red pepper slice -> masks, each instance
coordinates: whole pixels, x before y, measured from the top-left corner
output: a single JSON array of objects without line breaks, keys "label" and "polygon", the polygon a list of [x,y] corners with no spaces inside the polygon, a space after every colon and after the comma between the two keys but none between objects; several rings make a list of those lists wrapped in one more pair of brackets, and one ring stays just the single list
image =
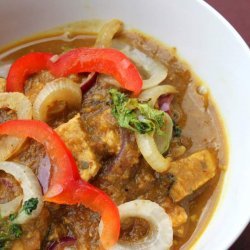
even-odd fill
[{"label": "red pepper slice", "polygon": [[49,68],[49,64],[50,60],[49,59],[54,55],[50,53],[34,52],[35,53],[30,53],[21,57],[14,62],[11,67],[7,78],[6,90],[9,92],[23,92],[24,88],[24,84],[27,78],[28,77],[33,74]]},{"label": "red pepper slice", "polygon": [[71,74],[83,72],[96,72],[111,75],[126,89],[134,92],[135,96],[140,93],[143,84],[142,79],[137,69],[127,56],[115,49],[107,48],[76,48],[60,56],[58,60],[54,63],[51,63],[51,71],[54,75],[58,77],[67,76]]},{"label": "red pepper slice", "polygon": [[101,215],[103,224],[103,230],[100,239],[102,246],[106,249],[110,249],[118,241],[120,232],[120,218],[118,209],[111,200],[105,193],[89,184],[88,185],[82,180],[78,180],[80,181],[75,181],[71,183],[67,189],[61,195],[50,198],[46,198],[46,201],[52,202],[60,204],[83,204],[92,210],[97,212]]},{"label": "red pepper slice", "polygon": [[64,143],[52,128],[50,128],[47,124],[40,121],[32,120],[13,120],[0,124],[0,135],[8,135],[20,137],[29,137],[34,139],[44,145],[48,154],[49,154],[53,166],[51,176],[50,185],[48,191],[45,195],[45,200],[48,201],[61,204],[81,204],[99,213],[102,217],[104,226],[102,235],[101,236],[101,242],[104,248],[109,248],[115,244],[119,238],[120,226],[120,221],[118,209],[112,201],[105,193],[86,182],[81,179],[75,162],[71,153],[67,148]]}]

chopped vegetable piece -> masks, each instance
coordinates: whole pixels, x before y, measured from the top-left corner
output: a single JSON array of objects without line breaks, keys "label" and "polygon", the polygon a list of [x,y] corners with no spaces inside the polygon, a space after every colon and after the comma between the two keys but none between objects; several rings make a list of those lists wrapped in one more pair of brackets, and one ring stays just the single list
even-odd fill
[{"label": "chopped vegetable piece", "polygon": [[54,63],[51,62],[50,69],[53,74],[58,77],[67,76],[71,74],[85,72],[96,72],[111,75],[122,85],[122,87],[128,90],[133,91],[135,95],[139,94],[142,88],[142,80],[140,75],[138,71],[132,62],[122,53],[115,49],[103,48],[77,48],[65,53],[59,57],[59,59]]},{"label": "chopped vegetable piece", "polygon": [[86,182],[82,180],[78,180],[80,181],[75,181],[69,184],[67,189],[59,195],[54,197],[47,197],[46,200],[52,202],[60,204],[66,204],[70,205],[75,204],[82,204],[94,211],[98,212],[101,216],[104,225],[104,229],[100,237],[102,246],[106,249],[110,248],[118,241],[120,230],[120,221],[118,209],[112,201],[105,193]]},{"label": "chopped vegetable piece", "polygon": [[173,136],[176,137],[180,137],[182,133],[182,131],[181,127],[174,122],[173,131]]},{"label": "chopped vegetable piece", "polygon": [[32,212],[32,211],[36,209],[38,204],[38,198],[30,198],[29,200],[25,201],[23,206],[22,210],[25,211],[26,214],[30,215]]},{"label": "chopped vegetable piece", "polygon": [[161,129],[164,124],[164,112],[158,110],[153,108],[151,108],[149,104],[145,102],[141,103],[135,98],[129,98],[124,94],[115,89],[110,89],[110,93],[112,101],[112,113],[117,120],[120,126],[142,134],[148,133],[152,133],[157,132],[155,133],[161,134],[162,133]]},{"label": "chopped vegetable piece", "polygon": [[18,224],[14,224],[9,222],[11,221],[1,219],[0,224],[0,249],[7,249],[8,245],[9,242],[14,240],[18,238],[22,235],[22,229],[20,225]]},{"label": "chopped vegetable piece", "polygon": [[163,157],[163,156],[159,151],[155,142],[154,138],[152,134],[143,134],[135,133],[135,135],[138,147],[140,150],[144,158],[151,167],[156,171],[160,173],[164,172],[168,170],[170,165],[171,159],[170,157]]},{"label": "chopped vegetable piece", "polygon": [[17,214],[10,214],[9,216],[9,220],[12,221],[17,217]]},{"label": "chopped vegetable piece", "polygon": [[0,125],[0,135],[9,135],[23,137],[31,137],[44,145],[52,161],[53,166],[51,176],[49,189],[44,198],[47,201],[62,204],[81,204],[101,214],[104,224],[104,229],[101,238],[101,243],[104,248],[110,248],[116,243],[119,237],[120,227],[120,223],[118,210],[116,206],[112,201],[105,193],[86,182],[80,179],[80,176],[75,162],[72,155],[63,142],[53,129],[50,128],[47,124],[40,121],[30,120],[19,120],[15,121],[9,121]]},{"label": "chopped vegetable piece", "polygon": [[[5,213],[4,216],[9,216],[9,219],[18,224],[22,224],[27,222],[32,219],[37,217],[41,211],[43,206],[43,202],[41,189],[40,185],[36,176],[29,167],[13,162],[9,162],[0,162],[0,170],[1,170],[14,176],[17,181],[19,181],[23,191],[23,205],[22,209],[18,212],[17,210],[19,207],[20,201],[20,197],[19,200],[18,206],[14,207],[9,207],[8,213]],[[9,202],[5,204],[1,204],[1,206],[10,204]],[[1,214],[2,218],[3,216],[2,212]]]},{"label": "chopped vegetable piece", "polygon": [[134,47],[125,42],[119,41],[121,40],[114,39],[112,45],[112,47],[118,49],[123,53],[129,57],[136,65],[136,66],[141,67],[145,71],[147,76],[146,79],[143,79],[143,89],[146,89],[154,87],[159,84],[166,78],[168,73],[168,69],[160,62],[158,60],[147,55],[145,53]]},{"label": "chopped vegetable piece", "polygon": [[46,249],[47,250],[63,250],[61,249],[67,250],[71,250],[75,249],[75,246],[77,241],[74,237],[68,236],[66,236],[61,238],[57,241],[52,241],[48,246]]},{"label": "chopped vegetable piece", "polygon": [[10,234],[14,236],[14,238],[19,238],[21,236],[22,232],[21,226],[18,224],[11,224],[10,228],[9,230]]},{"label": "chopped vegetable piece", "polygon": [[162,154],[166,153],[169,148],[170,143],[172,138],[173,126],[173,122],[170,116],[166,113],[164,115],[164,124],[162,128],[163,134],[155,134],[154,136],[155,142],[160,153]]},{"label": "chopped vegetable piece", "polygon": [[[162,250],[168,250],[172,246],[173,240],[173,234],[172,223],[171,219],[164,209],[156,203],[149,200],[135,200],[122,204],[118,207],[121,219],[122,220],[126,218],[130,218],[132,217],[137,218],[141,218],[147,221],[150,225],[150,231],[152,231],[140,240],[133,242],[120,241],[111,249],[116,250],[124,250],[128,249],[133,250],[133,249]],[[99,226],[99,231],[102,231],[102,221]]]},{"label": "chopped vegetable piece", "polygon": [[98,33],[95,43],[95,47],[104,48],[111,47],[112,40],[115,35],[116,34],[120,31],[121,31],[123,27],[123,23],[119,20],[115,19],[112,19],[104,24],[100,31]]},{"label": "chopped vegetable piece", "polygon": [[45,146],[53,165],[52,177],[51,177],[49,190],[46,194],[47,197],[57,195],[62,192],[67,185],[70,181],[79,179],[79,175],[78,170],[72,155],[55,131],[46,124],[40,121],[30,120],[17,120],[15,121],[9,121],[0,125],[0,134],[4,134],[9,135],[20,137],[29,137],[34,139],[41,143]]},{"label": "chopped vegetable piece", "polygon": [[[145,101],[149,100],[149,103],[153,106],[154,106],[159,98],[160,97],[164,95],[165,96],[171,94],[173,94],[178,93],[178,92],[174,86],[170,85],[159,85],[161,86],[156,86],[156,87],[145,90],[143,90],[138,98],[141,100]],[[174,96],[172,95],[171,95],[172,97]],[[161,110],[164,111],[166,110]],[[161,106],[160,104],[159,106]]]},{"label": "chopped vegetable piece", "polygon": [[[33,119],[32,118],[32,107],[31,103],[27,97],[24,94],[20,93],[0,93],[0,108],[3,108],[8,109],[11,111],[15,114],[17,118],[14,119]],[[23,138],[19,138],[8,136],[4,137],[0,137],[0,161],[3,161],[7,159],[11,156],[22,146],[25,141],[25,139]],[[14,118],[7,118],[9,119],[13,119]]]},{"label": "chopped vegetable piece", "polygon": [[[161,135],[155,134],[154,137],[157,147],[161,154],[164,154],[168,149],[172,138],[173,126],[173,122],[170,116],[166,113],[165,114],[164,118],[165,120],[164,125],[162,129],[164,131],[163,135]],[[149,104],[153,107],[154,107],[159,97],[171,93],[177,93],[177,92],[176,88],[170,85],[159,85],[161,86],[156,86],[156,87],[145,90],[140,94],[139,99],[144,100],[149,100]],[[160,109],[165,112],[167,111],[165,110]]]},{"label": "chopped vegetable piece", "polygon": [[50,60],[49,59],[54,55],[50,53],[34,52],[23,56],[16,60],[12,65],[9,71],[8,78],[7,76],[7,81],[6,90],[9,92],[23,92],[26,79],[31,75],[35,73],[37,73],[42,70],[49,69],[49,64]]},{"label": "chopped vegetable piece", "polygon": [[22,201],[23,197],[21,194],[20,196],[18,196],[12,200],[6,203],[0,204],[0,215],[2,218],[6,217],[11,214],[15,213],[18,209]]},{"label": "chopped vegetable piece", "polygon": [[62,102],[66,103],[67,107],[76,108],[80,108],[81,104],[82,96],[80,86],[71,80],[66,78],[60,78],[47,83],[44,87],[39,93],[36,98],[33,105],[33,115],[34,119],[38,120],[47,121],[48,119],[48,112],[49,108],[53,106],[56,102]]}]

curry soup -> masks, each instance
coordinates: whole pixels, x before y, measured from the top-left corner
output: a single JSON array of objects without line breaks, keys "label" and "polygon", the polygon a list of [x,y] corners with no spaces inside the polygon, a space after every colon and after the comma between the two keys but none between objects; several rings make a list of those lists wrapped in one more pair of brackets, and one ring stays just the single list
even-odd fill
[{"label": "curry soup", "polygon": [[[13,152],[0,160],[28,167],[38,179],[42,187],[45,201],[41,204],[32,197],[25,203],[25,190],[17,177],[1,168],[0,177],[0,198],[3,205],[19,197],[23,197],[14,211],[7,212],[5,217],[1,214],[1,233],[0,244],[3,249],[63,249],[67,246],[73,249],[100,249],[113,244],[100,237],[98,230],[101,214],[103,221],[105,234],[105,214],[101,207],[106,207],[105,197],[109,197],[119,209],[121,217],[121,227],[119,239],[115,249],[133,249],[133,245],[142,244],[140,249],[179,249],[193,237],[192,243],[202,231],[209,220],[216,205],[224,171],[227,164],[226,143],[222,123],[208,90],[192,72],[188,65],[178,58],[175,48],[169,48],[137,31],[129,31],[124,29],[120,21],[115,20],[103,26],[98,22],[82,22],[63,26],[3,48],[0,52],[0,71],[2,91],[0,98],[8,98],[4,101],[0,101],[0,126],[11,120],[27,119],[40,120],[47,123],[58,135],[72,154],[79,172],[72,177],[81,179],[83,184],[87,182],[103,191],[105,195],[96,207],[96,200],[75,198],[74,192],[81,188],[72,184],[71,195],[53,199],[53,192],[63,192],[51,188],[54,183],[53,177],[60,169],[59,163],[68,160],[67,152],[59,156],[64,160],[54,160],[55,154],[48,144],[55,145],[53,141],[38,139],[29,132],[22,137],[30,137],[20,142]],[[49,64],[59,64],[64,58],[56,55],[63,54],[65,59],[69,53],[82,57],[74,48],[95,47],[97,55],[100,50],[107,51],[106,47],[112,47],[127,55],[136,66],[142,77],[144,86],[140,95],[136,94],[137,89],[121,83],[126,77],[116,77],[125,63],[116,62],[115,67],[111,61],[117,59],[116,51],[106,57],[91,60],[85,65],[85,58],[80,62],[70,61],[61,63],[70,67],[67,74],[57,76],[48,64],[32,69],[25,75],[23,91],[18,87],[14,88],[14,84],[20,80],[16,72],[42,61],[41,57],[20,63],[18,70],[12,66],[7,79],[7,91],[5,87],[7,74],[3,72],[15,61],[31,52],[51,53]],[[146,239],[153,238],[155,225],[146,220],[148,215],[136,216],[131,203],[139,200],[147,203],[133,203],[146,214],[147,207],[159,209],[159,217],[151,220],[170,222],[169,235],[162,241],[172,241],[161,247],[154,248],[158,243]],[[32,116],[19,118],[19,111],[13,108],[24,103],[19,96],[4,97],[5,91],[14,92],[22,92],[30,103]],[[97,73],[88,74],[81,68],[77,72],[72,68],[91,64],[91,71],[95,71],[93,64],[106,64],[105,69],[96,68]],[[213,204],[199,228],[199,234],[193,234],[199,223],[200,216],[211,199]],[[1,132],[1,147],[8,147],[6,135],[18,135],[13,132]],[[137,85],[137,76],[129,67],[122,70],[124,74],[132,74]],[[33,131],[40,131],[40,123],[26,128],[31,132],[34,126],[38,127]],[[116,225],[115,217],[107,215],[112,224]],[[86,59],[92,52],[81,50]],[[20,216],[25,212],[29,211],[22,223]],[[41,209],[37,215],[29,218],[37,209]],[[65,179],[60,188],[66,188]],[[106,72],[111,72],[112,77],[107,77]],[[15,123],[16,131],[20,124]],[[9,203],[9,208],[15,206]],[[131,215],[126,217],[126,211]]]}]

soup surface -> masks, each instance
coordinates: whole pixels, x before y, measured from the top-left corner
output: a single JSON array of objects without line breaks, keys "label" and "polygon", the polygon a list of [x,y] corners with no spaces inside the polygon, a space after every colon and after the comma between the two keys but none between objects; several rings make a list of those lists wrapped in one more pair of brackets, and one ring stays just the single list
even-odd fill
[{"label": "soup surface", "polygon": [[[82,97],[79,103],[67,99],[78,97],[65,83],[65,93],[53,94],[52,101],[46,99],[45,108],[38,105],[38,97],[48,84],[58,78],[46,68],[27,76],[23,92],[30,102],[33,110],[33,120],[36,116],[55,130],[74,157],[81,178],[105,192],[117,206],[135,200],[149,200],[159,205],[171,219],[173,231],[173,244],[171,249],[180,249],[191,237],[196,229],[201,232],[214,211],[224,171],[227,163],[226,146],[223,128],[219,115],[207,89],[184,62],[179,59],[175,48],[168,48],[157,41],[138,32],[125,30],[120,26],[115,32],[111,31],[115,25],[106,26],[106,36],[110,35],[108,47],[113,47],[126,54],[136,66],[144,80],[152,80],[152,75],[167,71],[166,77],[159,81],[158,86],[171,85],[176,91],[161,93],[151,105],[153,112],[160,111],[159,115],[169,117],[171,135],[160,126],[161,132],[144,132],[157,126],[151,122],[144,124],[145,114],[140,109],[136,110],[136,123],[124,125],[126,117],[121,118],[120,109],[115,103],[115,98],[125,98],[125,102],[141,107],[145,104],[148,110],[151,98],[137,97],[138,103],[130,92],[122,87],[114,79],[104,74],[96,73],[87,79],[88,73],[77,72],[60,78],[63,84],[67,81],[82,88]],[[82,204],[67,205],[46,201],[43,205],[39,214],[34,218],[20,224],[20,233],[11,237],[6,236],[6,224],[9,217],[1,218],[1,234],[0,243],[3,249],[63,249],[67,246],[78,249],[101,249],[98,228],[100,221],[100,215]],[[80,47],[107,47],[101,38],[98,45],[96,38],[101,36],[99,31],[103,23],[91,21],[66,25],[35,36],[3,48],[0,52],[0,71],[2,91],[5,92],[5,81],[9,67],[17,59],[31,52],[48,52],[58,55]],[[49,177],[55,166],[50,154],[41,142],[28,138],[11,156],[1,160],[22,164],[30,168],[37,177],[46,193],[50,184]],[[130,244],[128,249],[133,249],[132,245],[148,236],[153,226],[144,218],[129,216],[121,221],[119,244]],[[0,171],[0,202],[4,204],[25,193],[23,187],[15,177],[5,171]],[[140,137],[145,143],[146,134],[155,140],[159,150],[163,146],[162,155],[168,160],[166,170],[160,171],[145,153],[146,149],[140,147]],[[0,119],[1,125],[10,120],[19,120],[18,112],[1,103],[0,108]],[[200,217],[205,207],[212,201],[210,208],[201,223]],[[1,136],[1,147],[5,147],[6,139]],[[59,59],[54,56],[52,64]],[[160,162],[158,158],[152,161]],[[117,21],[117,25],[123,25]]]}]

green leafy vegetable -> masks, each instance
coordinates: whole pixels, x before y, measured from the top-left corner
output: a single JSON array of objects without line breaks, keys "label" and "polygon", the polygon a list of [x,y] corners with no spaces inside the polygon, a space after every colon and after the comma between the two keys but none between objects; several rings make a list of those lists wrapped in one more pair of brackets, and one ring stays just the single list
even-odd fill
[{"label": "green leafy vegetable", "polygon": [[22,211],[23,211],[27,214],[29,215],[33,212],[32,211],[36,209],[38,204],[38,198],[30,198],[29,200],[25,201],[23,206]]},{"label": "green leafy vegetable", "polygon": [[21,237],[22,233],[22,230],[20,225],[11,223],[9,220],[0,219],[0,249],[8,249],[11,241]]},{"label": "green leafy vegetable", "polygon": [[124,94],[115,89],[110,89],[109,93],[110,93],[112,101],[112,112],[113,116],[117,119],[119,126],[130,129],[130,130],[138,132],[141,134],[156,132],[156,133],[160,134],[164,133],[160,130],[164,124],[164,112],[153,108],[146,102],[141,102],[135,98],[129,98]]},{"label": "green leafy vegetable", "polygon": [[12,221],[17,217],[17,214],[10,214],[9,216],[9,220]]},{"label": "green leafy vegetable", "polygon": [[178,126],[174,121],[173,132],[173,136],[176,137],[180,137],[182,132],[182,128],[181,130],[180,126]]},{"label": "green leafy vegetable", "polygon": [[12,238],[16,239],[14,238],[19,238],[22,234],[22,230],[20,225],[18,224],[11,224],[9,230],[9,232],[12,237]]}]

